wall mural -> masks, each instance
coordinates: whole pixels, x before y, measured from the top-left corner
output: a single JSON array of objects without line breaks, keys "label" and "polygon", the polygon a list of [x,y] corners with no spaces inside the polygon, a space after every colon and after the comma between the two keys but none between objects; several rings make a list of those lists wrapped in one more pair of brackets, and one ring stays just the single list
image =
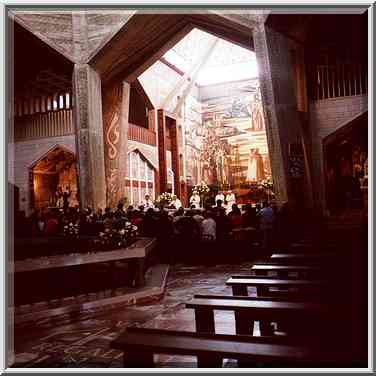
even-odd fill
[{"label": "wall mural", "polygon": [[192,119],[187,118],[186,127],[187,163],[186,168],[189,186],[203,181],[219,190],[235,189],[238,195],[245,194],[259,184],[263,180],[271,177],[271,171],[259,85],[255,83],[250,91],[244,92],[239,90],[232,95],[214,98],[202,101],[201,106],[202,124]]}]

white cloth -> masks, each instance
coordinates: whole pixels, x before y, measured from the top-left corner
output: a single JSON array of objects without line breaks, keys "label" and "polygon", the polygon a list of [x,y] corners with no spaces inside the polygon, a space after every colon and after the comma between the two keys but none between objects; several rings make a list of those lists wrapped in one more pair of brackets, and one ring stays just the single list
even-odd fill
[{"label": "white cloth", "polygon": [[145,200],[143,203],[144,209],[146,209],[153,208],[154,210],[154,205],[152,201],[153,200],[148,199],[150,200]]},{"label": "white cloth", "polygon": [[232,209],[232,205],[235,204],[236,204],[236,200],[235,195],[234,193],[230,193],[232,194],[227,194],[226,196],[227,208],[227,212],[230,212]]},{"label": "white cloth", "polygon": [[196,208],[199,208],[200,206],[200,196],[197,194],[193,194],[190,198],[190,203],[191,205],[195,205]]},{"label": "white cloth", "polygon": [[203,237],[209,235],[214,241],[216,238],[216,222],[211,218],[207,218],[203,220],[201,224],[202,234]]},{"label": "white cloth", "polygon": [[181,203],[180,199],[176,198],[178,199],[176,199],[171,202],[171,205],[175,206],[176,209],[180,209],[178,208],[182,207],[182,203]]},{"label": "white cloth", "polygon": [[260,219],[260,226],[261,230],[265,230],[272,229],[274,220],[274,213],[272,208],[270,207],[265,207],[260,210],[258,214],[261,218]]},{"label": "white cloth", "polygon": [[215,197],[215,203],[219,200],[223,201],[222,202],[223,204],[225,200],[225,196],[222,194],[217,194]]},{"label": "white cloth", "polygon": [[38,227],[39,231],[43,232],[45,227],[45,223],[42,221],[38,221]]}]

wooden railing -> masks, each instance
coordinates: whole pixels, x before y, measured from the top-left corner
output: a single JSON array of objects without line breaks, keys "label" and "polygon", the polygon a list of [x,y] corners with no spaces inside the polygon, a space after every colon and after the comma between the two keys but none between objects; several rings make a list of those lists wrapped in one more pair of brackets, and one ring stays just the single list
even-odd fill
[{"label": "wooden railing", "polygon": [[355,64],[320,65],[317,65],[313,71],[313,77],[311,77],[311,94],[314,100],[319,100],[340,97],[352,96],[356,95],[367,94],[367,70],[365,66],[359,63]]},{"label": "wooden railing", "polygon": [[63,109],[60,110],[21,116],[16,116],[14,122],[14,137],[15,141],[19,141],[27,139],[61,136],[66,135],[73,134],[74,132],[72,109]]},{"label": "wooden railing", "polygon": [[[16,116],[14,123],[14,137],[15,141],[19,141],[29,139],[60,136],[72,134],[74,133],[74,129],[72,109],[66,109],[62,110],[52,111],[45,113],[41,113],[30,115]],[[128,139],[153,146],[157,146],[156,133],[140,126],[130,123],[128,130]],[[171,150],[171,142],[170,138],[166,138],[166,146],[168,150]]]},{"label": "wooden railing", "polygon": [[129,123],[128,132],[128,138],[133,141],[135,141],[153,146],[157,146],[156,139],[156,133],[149,130],[143,127],[139,126]]},{"label": "wooden railing", "polygon": [[14,105],[14,110],[15,116],[19,116],[32,115],[39,113],[44,113],[67,109],[71,109],[73,105],[73,98],[71,92],[67,92],[65,93],[57,93],[53,95],[46,96],[30,97],[22,99],[16,99]]}]

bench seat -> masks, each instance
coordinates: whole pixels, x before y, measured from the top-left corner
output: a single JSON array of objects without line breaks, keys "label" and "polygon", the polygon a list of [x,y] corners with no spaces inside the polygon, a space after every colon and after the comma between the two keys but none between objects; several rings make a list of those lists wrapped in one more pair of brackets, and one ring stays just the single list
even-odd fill
[{"label": "bench seat", "polygon": [[296,273],[298,277],[307,276],[313,277],[319,275],[322,270],[323,269],[315,265],[274,265],[263,263],[258,263],[251,266],[251,271],[253,272],[258,276],[264,276],[268,275],[268,272],[272,272],[276,273],[278,277],[289,277],[289,273]]},{"label": "bench seat", "polygon": [[247,296],[248,294],[247,287],[257,287],[257,295],[260,296],[267,295],[268,289],[272,287],[279,288],[286,288],[284,289],[295,288],[303,289],[322,288],[328,285],[322,281],[318,281],[295,279],[282,279],[265,277],[263,278],[251,276],[248,276],[244,279],[243,276],[235,277],[232,277],[226,281],[226,285],[231,286],[233,291],[233,295]]},{"label": "bench seat", "polygon": [[253,335],[254,322],[259,320],[261,335],[272,335],[273,333],[270,323],[275,322],[289,328],[288,332],[294,333],[300,336],[306,336],[315,332],[315,327],[319,327],[329,315],[328,306],[320,303],[295,302],[287,301],[278,301],[258,299],[244,299],[208,298],[196,297],[186,303],[186,308],[193,308],[195,311],[196,332],[215,332],[214,310],[229,310],[235,312],[235,325],[237,334]]},{"label": "bench seat", "polygon": [[188,355],[197,357],[199,367],[222,367],[222,359],[226,358],[255,363],[274,363],[290,365],[302,365],[330,359],[326,359],[326,353],[316,347],[293,344],[272,338],[240,336],[217,334],[206,335],[188,332],[140,328],[129,328],[111,343],[110,347],[124,352],[124,367],[154,367],[153,354],[162,354]]}]

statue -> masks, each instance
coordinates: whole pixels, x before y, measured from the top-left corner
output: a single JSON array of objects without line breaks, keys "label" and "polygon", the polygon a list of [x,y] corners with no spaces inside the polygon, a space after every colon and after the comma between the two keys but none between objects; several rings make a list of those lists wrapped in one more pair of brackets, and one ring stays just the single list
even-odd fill
[{"label": "statue", "polygon": [[265,178],[263,163],[262,157],[259,153],[259,152],[258,148],[254,149],[251,149],[250,151],[248,163],[247,176],[247,181],[250,182],[254,182],[262,180]]}]

